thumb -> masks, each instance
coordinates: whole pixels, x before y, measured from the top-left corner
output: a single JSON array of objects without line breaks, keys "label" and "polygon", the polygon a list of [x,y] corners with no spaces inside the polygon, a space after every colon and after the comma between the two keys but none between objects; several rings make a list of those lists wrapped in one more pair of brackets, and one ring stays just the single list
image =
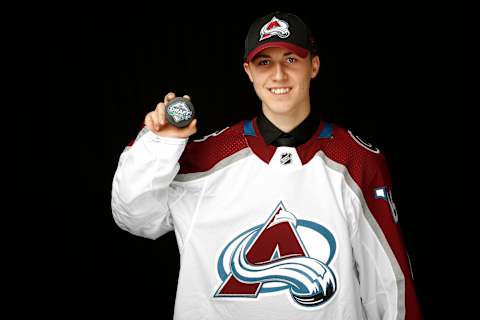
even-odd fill
[{"label": "thumb", "polygon": [[197,132],[196,123],[197,125],[197,120],[196,118],[192,120],[192,121],[187,127],[190,132],[193,132],[190,134],[193,134]]}]

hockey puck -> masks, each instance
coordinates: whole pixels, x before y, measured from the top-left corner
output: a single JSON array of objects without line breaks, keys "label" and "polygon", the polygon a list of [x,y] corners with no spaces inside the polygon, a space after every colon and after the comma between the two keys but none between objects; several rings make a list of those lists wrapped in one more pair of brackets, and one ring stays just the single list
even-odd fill
[{"label": "hockey puck", "polygon": [[168,122],[172,125],[181,128],[186,127],[193,120],[195,116],[195,112],[193,104],[188,99],[181,97],[177,97],[169,102],[166,106],[166,117]]}]

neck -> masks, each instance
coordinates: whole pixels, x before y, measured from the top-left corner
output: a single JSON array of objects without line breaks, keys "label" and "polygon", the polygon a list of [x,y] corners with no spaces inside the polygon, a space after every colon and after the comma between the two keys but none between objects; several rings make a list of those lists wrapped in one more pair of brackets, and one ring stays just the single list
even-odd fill
[{"label": "neck", "polygon": [[267,119],[268,119],[278,128],[282,131],[286,133],[290,132],[296,127],[304,120],[306,119],[310,112],[310,103],[308,102],[305,107],[299,108],[286,113],[276,113],[272,112],[270,108],[267,108],[264,104],[262,107],[263,112]]}]

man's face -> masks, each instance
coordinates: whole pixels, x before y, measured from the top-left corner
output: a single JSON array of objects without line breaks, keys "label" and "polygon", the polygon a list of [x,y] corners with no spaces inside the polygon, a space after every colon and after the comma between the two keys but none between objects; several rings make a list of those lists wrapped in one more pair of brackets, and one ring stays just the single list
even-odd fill
[{"label": "man's face", "polygon": [[318,73],[320,62],[318,56],[302,58],[286,48],[267,48],[259,53],[248,63],[244,63],[244,68],[250,79],[258,96],[262,101],[264,107],[268,108],[270,112],[278,114],[288,114],[295,111],[299,108],[309,106],[309,88],[311,79],[315,77]]}]

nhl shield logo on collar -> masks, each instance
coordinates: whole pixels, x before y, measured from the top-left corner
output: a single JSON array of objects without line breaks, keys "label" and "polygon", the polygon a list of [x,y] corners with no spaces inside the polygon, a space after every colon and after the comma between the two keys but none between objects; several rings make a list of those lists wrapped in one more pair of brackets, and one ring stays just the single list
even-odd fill
[{"label": "nhl shield logo on collar", "polygon": [[290,153],[282,153],[281,155],[280,162],[282,165],[286,165],[291,163],[292,161],[292,154]]},{"label": "nhl shield logo on collar", "polygon": [[290,36],[289,25],[286,21],[282,20],[279,19],[274,16],[269,22],[264,25],[260,31],[260,37],[259,41],[261,41],[272,37],[273,36],[277,36],[283,39],[288,37]]}]

